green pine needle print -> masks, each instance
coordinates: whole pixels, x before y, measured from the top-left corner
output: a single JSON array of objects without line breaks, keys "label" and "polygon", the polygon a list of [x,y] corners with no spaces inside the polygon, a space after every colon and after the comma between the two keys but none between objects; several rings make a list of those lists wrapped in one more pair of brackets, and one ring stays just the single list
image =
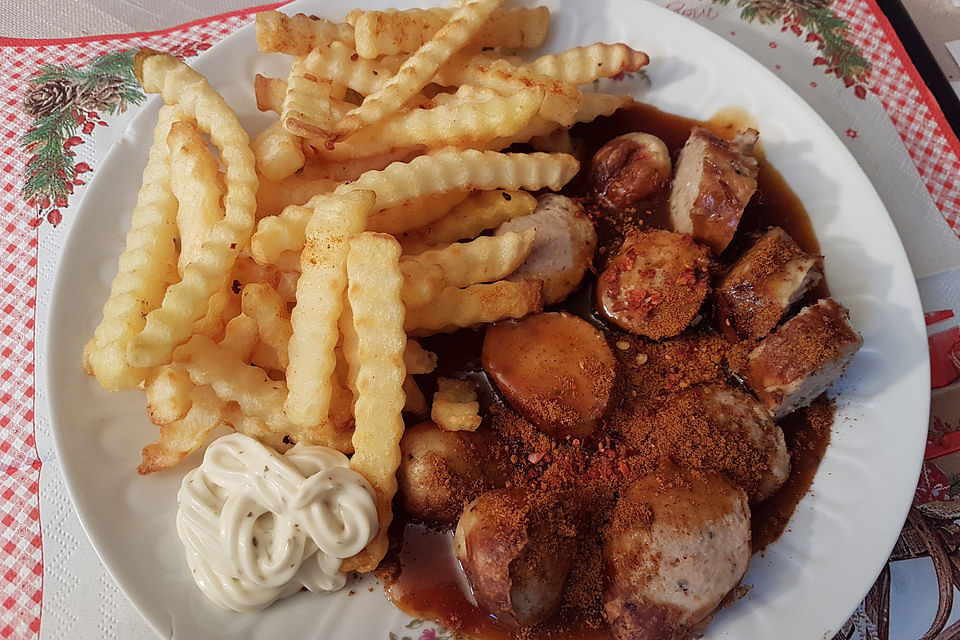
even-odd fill
[{"label": "green pine needle print", "polygon": [[75,187],[84,184],[79,175],[91,169],[87,163],[74,161],[75,153],[71,148],[83,143],[83,137],[92,133],[96,126],[106,126],[102,114],[116,115],[124,112],[129,106],[141,104],[145,98],[133,74],[134,49],[103,54],[82,66],[43,64],[30,80],[31,86],[23,99],[23,109],[32,119],[32,125],[21,139],[21,146],[29,155],[21,193],[25,200],[37,210],[36,225],[45,219],[55,226],[63,219],[60,211]]},{"label": "green pine needle print", "polygon": [[[805,41],[815,43],[819,54],[813,61],[814,66],[825,66],[825,71],[841,79],[848,88],[853,87],[856,97],[865,99],[871,66],[857,46],[851,41],[850,26],[847,21],[837,15],[830,6],[830,0],[735,0],[742,20],[764,24],[782,23],[781,32],[790,31],[798,37],[806,33]],[[729,5],[731,0],[713,0],[718,5]]]}]

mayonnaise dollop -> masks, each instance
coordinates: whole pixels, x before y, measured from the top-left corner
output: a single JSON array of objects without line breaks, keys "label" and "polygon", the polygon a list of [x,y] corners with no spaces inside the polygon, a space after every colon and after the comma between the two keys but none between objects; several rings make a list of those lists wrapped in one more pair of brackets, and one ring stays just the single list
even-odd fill
[{"label": "mayonnaise dollop", "polygon": [[202,464],[185,477],[178,494],[177,528],[194,579],[205,595],[218,604],[237,611],[256,611],[305,587],[311,591],[334,591],[345,585],[345,577],[338,571],[342,560],[361,551],[377,533],[378,523],[373,490],[362,476],[349,468],[348,457],[330,448],[299,443],[282,455],[243,434],[235,433],[219,438],[207,448]]}]

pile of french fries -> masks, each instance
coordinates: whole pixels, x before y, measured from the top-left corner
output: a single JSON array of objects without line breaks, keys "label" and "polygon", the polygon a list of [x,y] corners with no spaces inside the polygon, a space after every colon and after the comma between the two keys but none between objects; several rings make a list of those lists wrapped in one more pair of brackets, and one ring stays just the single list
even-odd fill
[{"label": "pile of french fries", "polygon": [[[135,72],[144,89],[164,99],[125,247],[99,326],[84,351],[83,366],[105,389],[143,388],[150,420],[159,427],[159,439],[142,450],[141,474],[171,468],[201,446],[223,424],[282,451],[303,440],[352,454],[351,464],[377,491],[380,533],[361,554],[345,562],[342,570],[372,570],[386,551],[404,411],[426,418],[428,405],[413,376],[433,371],[437,357],[409,338],[518,317],[542,310],[540,281],[507,278],[525,261],[535,242],[535,232],[481,235],[507,220],[532,213],[537,203],[529,191],[560,189],[580,168],[569,150],[568,128],[630,104],[631,98],[585,91],[580,86],[644,67],[648,56],[623,45],[594,44],[524,62],[517,51],[543,44],[551,14],[546,8],[502,8],[503,0],[455,0],[448,8],[352,12],[344,23],[271,11],[256,16],[259,50],[293,56],[288,78],[255,78],[257,107],[278,113],[277,120],[251,142],[235,114],[205,78],[174,57],[143,49],[136,55]],[[446,429],[476,429],[480,422],[475,390],[466,382],[442,380],[429,412]],[[515,143],[529,143],[534,153],[502,153]]]}]

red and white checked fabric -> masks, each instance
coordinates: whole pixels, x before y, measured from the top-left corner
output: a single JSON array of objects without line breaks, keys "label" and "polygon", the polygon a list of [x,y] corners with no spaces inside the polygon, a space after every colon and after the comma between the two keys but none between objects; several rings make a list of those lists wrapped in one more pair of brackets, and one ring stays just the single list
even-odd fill
[{"label": "red and white checked fabric", "polygon": [[872,66],[871,88],[878,97],[902,140],[934,201],[949,225],[956,233],[960,234],[960,144],[896,35],[891,25],[873,0],[836,0],[832,5],[835,11],[852,25],[852,40],[862,49]]},{"label": "red and white checked fabric", "polygon": [[[209,18],[159,32],[50,41],[0,39],[0,170],[0,244],[2,260],[0,271],[0,488],[0,638],[33,639],[39,636],[43,595],[43,560],[38,493],[41,462],[36,447],[34,425],[36,382],[34,377],[38,240],[35,213],[19,195],[27,156],[19,147],[19,138],[31,123],[19,106],[31,76],[42,62],[81,64],[104,52],[142,46],[173,52],[185,57],[196,55],[252,19],[260,7]],[[873,66],[872,87],[895,126],[930,193],[951,228],[960,235],[960,145],[874,0],[836,0],[833,7],[852,24],[854,41],[863,48]]]},{"label": "red and white checked fabric", "polygon": [[0,38],[0,75],[3,97],[0,102],[0,257],[0,411],[0,638],[31,639],[39,636],[43,595],[43,555],[38,494],[41,463],[36,446],[34,424],[36,381],[34,377],[38,232],[34,210],[19,196],[28,155],[19,148],[19,140],[31,122],[20,106],[29,78],[41,64],[69,62],[75,66],[108,51],[144,46],[189,57],[203,51],[251,20],[260,7],[218,16],[159,32],[53,41],[31,41]]}]

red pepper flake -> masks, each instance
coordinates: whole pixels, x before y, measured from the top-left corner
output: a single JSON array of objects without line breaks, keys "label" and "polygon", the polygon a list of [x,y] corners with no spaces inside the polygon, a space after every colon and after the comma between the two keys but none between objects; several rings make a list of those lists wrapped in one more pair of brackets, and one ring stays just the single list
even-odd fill
[{"label": "red pepper flake", "polygon": [[684,274],[679,277],[676,281],[678,285],[693,285],[697,282],[697,278],[693,269],[690,268],[685,270]]}]

